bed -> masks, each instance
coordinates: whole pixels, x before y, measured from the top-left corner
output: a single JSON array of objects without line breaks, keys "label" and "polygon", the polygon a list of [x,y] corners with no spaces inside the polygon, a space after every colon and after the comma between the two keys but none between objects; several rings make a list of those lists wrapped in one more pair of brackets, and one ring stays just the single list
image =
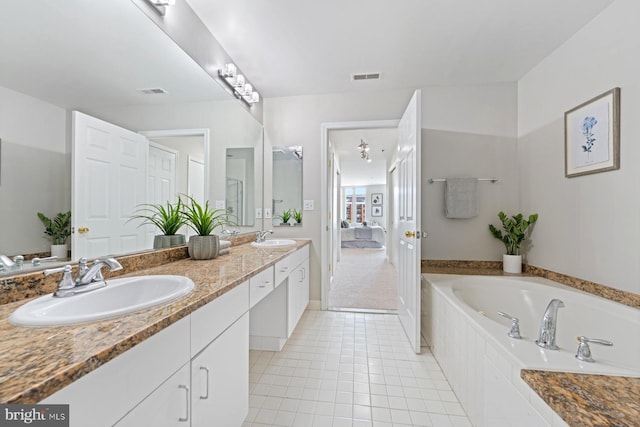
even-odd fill
[{"label": "bed", "polygon": [[341,248],[380,248],[384,247],[385,241],[385,230],[379,226],[372,226],[368,227],[359,227],[341,228]]}]

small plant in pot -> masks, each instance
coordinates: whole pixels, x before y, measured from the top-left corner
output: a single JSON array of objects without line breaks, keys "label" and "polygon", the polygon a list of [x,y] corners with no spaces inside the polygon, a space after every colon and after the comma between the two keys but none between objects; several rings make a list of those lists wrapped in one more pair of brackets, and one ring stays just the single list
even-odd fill
[{"label": "small plant in pot", "polygon": [[176,203],[172,204],[167,201],[166,206],[161,204],[141,204],[130,219],[141,219],[144,221],[139,225],[155,225],[162,233],[162,235],[155,235],[154,240],[153,248],[156,249],[185,245],[185,238],[184,234],[177,234],[180,228],[187,223],[183,213],[183,204],[179,197]]},{"label": "small plant in pot", "polygon": [[295,222],[294,226],[295,225],[300,225],[302,221],[302,212],[296,209],[293,209],[292,211],[292,215]]},{"label": "small plant in pot", "polygon": [[292,217],[292,213],[291,210],[287,210],[276,216],[277,219],[280,219],[281,223],[281,225],[290,225],[289,222]]},{"label": "small plant in pot", "polygon": [[490,224],[489,229],[494,237],[503,242],[507,252],[503,256],[503,271],[510,273],[521,273],[522,269],[522,263],[521,246],[524,241],[530,234],[530,227],[538,220],[538,214],[531,214],[526,220],[522,214],[518,214],[510,217],[501,211],[498,216],[502,224],[502,230],[497,229],[496,227]]},{"label": "small plant in pot", "polygon": [[68,255],[67,240],[71,233],[71,211],[57,213],[56,217],[50,218],[38,211],[37,215],[45,227],[45,234],[51,238],[51,255],[56,256],[60,259],[66,259]]},{"label": "small plant in pot", "polygon": [[210,234],[217,228],[226,225],[236,225],[231,219],[226,209],[211,209],[208,200],[203,206],[190,196],[186,196],[188,201],[183,204],[183,214],[186,219],[188,226],[198,234],[191,236],[188,243],[189,256],[193,259],[200,260],[214,259],[218,256],[219,248],[219,236]]}]

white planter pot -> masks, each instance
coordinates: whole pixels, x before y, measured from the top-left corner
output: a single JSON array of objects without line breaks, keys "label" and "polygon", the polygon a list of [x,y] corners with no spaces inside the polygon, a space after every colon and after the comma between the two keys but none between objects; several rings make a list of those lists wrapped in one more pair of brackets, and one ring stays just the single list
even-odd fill
[{"label": "white planter pot", "polygon": [[67,244],[63,244],[61,245],[51,245],[51,256],[57,256],[59,261],[60,260],[66,260],[68,256],[68,249]]},{"label": "white planter pot", "polygon": [[522,255],[511,255],[503,254],[503,271],[507,273],[513,273],[520,274],[522,271]]}]

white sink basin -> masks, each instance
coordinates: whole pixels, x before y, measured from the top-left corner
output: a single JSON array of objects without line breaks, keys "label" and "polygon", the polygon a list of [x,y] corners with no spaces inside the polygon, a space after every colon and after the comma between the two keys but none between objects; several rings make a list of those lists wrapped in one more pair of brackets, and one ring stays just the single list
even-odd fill
[{"label": "white sink basin", "polygon": [[189,293],[194,287],[193,281],[187,277],[170,275],[151,275],[107,280],[107,286],[102,288],[63,298],[55,297],[51,294],[40,297],[21,306],[10,315],[9,321],[15,325],[36,327],[41,326],[54,326],[80,323],[116,317],[175,300]]},{"label": "white sink basin", "polygon": [[281,247],[293,245],[297,242],[295,240],[287,239],[270,239],[263,242],[252,242],[252,246],[263,248],[270,248]]}]

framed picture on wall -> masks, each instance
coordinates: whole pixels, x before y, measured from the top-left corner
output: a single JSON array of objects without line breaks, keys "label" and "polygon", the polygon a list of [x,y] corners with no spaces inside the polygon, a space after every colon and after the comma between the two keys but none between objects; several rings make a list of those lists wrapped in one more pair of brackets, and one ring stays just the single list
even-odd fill
[{"label": "framed picture on wall", "polygon": [[620,146],[619,142],[620,122],[620,88],[614,88],[566,112],[564,116],[565,132],[565,177],[572,177],[619,169]]},{"label": "framed picture on wall", "polygon": [[371,204],[374,205],[382,205],[383,201],[383,197],[382,193],[372,193],[371,196]]},{"label": "framed picture on wall", "polygon": [[372,206],[372,210],[371,215],[373,217],[382,217],[383,213],[383,209],[382,206]]}]

